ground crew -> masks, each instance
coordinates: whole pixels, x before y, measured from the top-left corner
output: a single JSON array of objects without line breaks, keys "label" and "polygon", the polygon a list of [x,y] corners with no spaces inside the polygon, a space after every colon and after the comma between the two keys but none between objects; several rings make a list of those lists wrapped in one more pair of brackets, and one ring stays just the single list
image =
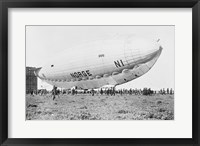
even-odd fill
[{"label": "ground crew", "polygon": [[57,94],[56,91],[57,91],[57,87],[53,86],[52,94],[53,96],[53,100],[54,100]]}]

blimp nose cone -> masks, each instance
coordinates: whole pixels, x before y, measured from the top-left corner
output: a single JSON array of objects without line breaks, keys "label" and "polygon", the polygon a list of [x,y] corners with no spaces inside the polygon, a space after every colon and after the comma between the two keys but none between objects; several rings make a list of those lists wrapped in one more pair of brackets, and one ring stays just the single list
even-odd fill
[{"label": "blimp nose cone", "polygon": [[148,39],[144,38],[136,37],[138,38],[134,38],[127,40],[126,46],[128,47],[126,47],[127,51],[127,55],[129,52],[133,54],[133,56],[142,56],[153,53],[154,52],[158,51],[160,46],[159,42],[160,40],[158,39],[157,41],[155,40]]},{"label": "blimp nose cone", "polygon": [[147,55],[155,52],[159,50],[160,48],[160,46],[158,42],[150,40],[143,39],[139,39],[141,40],[138,40],[137,45],[138,43],[138,49],[141,56]]},{"label": "blimp nose cone", "polygon": [[134,38],[129,38],[125,43],[125,48],[124,52],[126,60],[128,63],[129,64],[135,63],[143,61],[143,62],[146,61],[150,60],[157,56],[159,56],[162,50],[162,48],[159,41],[160,41],[159,38],[156,42],[156,40],[147,39],[142,37],[132,37]]}]

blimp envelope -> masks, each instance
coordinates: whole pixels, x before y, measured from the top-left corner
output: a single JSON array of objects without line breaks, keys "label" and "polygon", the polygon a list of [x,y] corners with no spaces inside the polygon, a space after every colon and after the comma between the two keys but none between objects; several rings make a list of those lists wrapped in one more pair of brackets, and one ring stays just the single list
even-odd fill
[{"label": "blimp envelope", "polygon": [[163,49],[159,39],[153,40],[133,35],[125,35],[108,39],[102,39],[80,44],[75,45],[70,52],[68,49],[55,56],[54,58],[41,67],[36,69],[35,74],[42,80],[54,86],[69,89],[75,87],[82,89],[93,89],[100,88],[107,85],[113,86],[120,85],[128,82],[138,78],[146,73],[151,69],[158,59]]}]

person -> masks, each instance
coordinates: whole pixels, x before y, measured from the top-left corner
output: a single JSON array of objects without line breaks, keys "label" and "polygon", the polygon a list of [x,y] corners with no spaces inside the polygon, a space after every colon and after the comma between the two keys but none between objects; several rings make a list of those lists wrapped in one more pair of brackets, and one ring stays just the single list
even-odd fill
[{"label": "person", "polygon": [[94,95],[94,91],[93,87],[91,91],[92,95],[93,97]]},{"label": "person", "polygon": [[75,91],[74,87],[71,91],[72,95],[76,94],[75,93]]},{"label": "person", "polygon": [[53,97],[53,101],[56,97],[57,86],[56,88],[54,84],[52,92]]},{"label": "person", "polygon": [[112,90],[112,95],[116,96],[115,95],[115,87],[113,87]]},{"label": "person", "polygon": [[34,93],[32,89],[31,91],[31,95],[34,96]]},{"label": "person", "polygon": [[103,91],[101,87],[100,94],[103,95]]}]

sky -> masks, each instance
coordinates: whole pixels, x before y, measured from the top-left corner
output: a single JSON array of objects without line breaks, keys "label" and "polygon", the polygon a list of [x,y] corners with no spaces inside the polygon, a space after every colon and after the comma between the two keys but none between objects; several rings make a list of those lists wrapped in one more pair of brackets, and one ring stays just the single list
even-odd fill
[{"label": "sky", "polygon": [[[116,89],[127,88],[127,89],[132,88],[141,88],[141,89],[146,87],[151,89],[158,90],[162,88],[174,88],[174,78],[175,74],[174,70],[175,52],[175,26],[71,26],[67,25],[65,26],[26,26],[26,66],[35,67],[41,67],[47,62],[53,58],[58,54],[66,50],[72,51],[74,46],[87,42],[91,42],[95,40],[110,39],[115,36],[120,35],[129,34],[141,37],[149,38],[155,40],[160,39],[160,43],[163,48],[163,50],[155,65],[151,68],[149,72],[138,78],[127,83],[117,86]],[[38,88],[45,88],[49,90],[52,89],[52,86],[38,79]]]}]

